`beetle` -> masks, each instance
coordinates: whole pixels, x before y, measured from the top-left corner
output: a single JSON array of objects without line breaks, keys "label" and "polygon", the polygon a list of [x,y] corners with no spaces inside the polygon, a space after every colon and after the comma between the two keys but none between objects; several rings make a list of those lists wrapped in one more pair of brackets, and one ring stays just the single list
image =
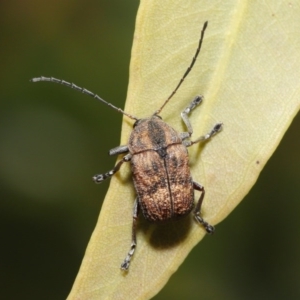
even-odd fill
[{"label": "beetle", "polygon": [[[176,87],[160,108],[149,118],[140,119],[107,102],[96,94],[72,83],[51,77],[42,77],[33,78],[31,82],[48,81],[65,85],[99,100],[114,109],[134,120],[133,129],[129,139],[128,145],[122,145],[110,150],[108,155],[116,155],[125,154],[112,170],[105,173],[95,175],[93,179],[97,184],[112,176],[118,171],[123,163],[131,162],[132,177],[137,196],[134,203],[133,210],[132,239],[130,249],[121,266],[122,270],[127,271],[136,248],[136,229],[138,216],[140,208],[146,220],[153,222],[161,222],[178,219],[187,215],[194,209],[194,216],[197,222],[202,225],[209,234],[214,233],[214,227],[207,222],[200,216],[201,208],[205,193],[204,187],[192,179],[189,166],[189,160],[187,148],[197,143],[208,140],[222,129],[222,123],[215,124],[211,131],[195,140],[190,140],[193,130],[188,116],[203,100],[203,96],[196,96],[191,102],[181,113],[181,117],[187,129],[187,132],[179,133],[163,121],[159,114],[165,106],[177,91],[193,67],[200,51],[208,22],[206,21],[203,26],[196,52],[188,68]],[[194,189],[201,192],[198,202],[194,206]]]}]

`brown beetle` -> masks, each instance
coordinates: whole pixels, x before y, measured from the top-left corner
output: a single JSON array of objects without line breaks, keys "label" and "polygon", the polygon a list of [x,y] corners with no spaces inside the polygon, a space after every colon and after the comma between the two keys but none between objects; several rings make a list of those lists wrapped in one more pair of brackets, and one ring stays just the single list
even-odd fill
[{"label": "brown beetle", "polygon": [[207,140],[220,131],[222,127],[222,123],[217,123],[209,133],[193,141],[189,139],[193,132],[188,116],[191,111],[202,102],[203,96],[196,96],[190,104],[181,112],[181,117],[187,128],[187,132],[179,133],[162,120],[159,114],[164,107],[174,95],[192,68],[200,51],[207,23],[205,22],[201,32],[199,43],[195,54],[189,67],[175,89],[160,108],[149,118],[143,119],[139,119],[134,116],[127,113],[102,99],[97,95],[72,83],[71,83],[51,77],[40,77],[31,79],[33,82],[44,81],[48,81],[65,85],[97,99],[132,119],[135,119],[134,127],[129,139],[128,145],[119,146],[110,150],[109,155],[127,154],[116,165],[113,169],[106,173],[96,175],[92,178],[96,183],[100,183],[117,172],[123,163],[130,160],[133,180],[137,195],[134,205],[133,212],[132,240],[130,249],[124,261],[121,265],[121,270],[128,270],[130,262],[136,247],[136,226],[139,210],[141,207],[144,217],[151,222],[158,222],[177,219],[190,213],[194,207],[194,190],[199,190],[201,194],[194,210],[195,219],[202,225],[208,233],[214,233],[214,227],[206,222],[200,215],[201,207],[205,193],[204,187],[198,183],[194,182],[190,173],[188,152],[186,148],[198,142]]}]

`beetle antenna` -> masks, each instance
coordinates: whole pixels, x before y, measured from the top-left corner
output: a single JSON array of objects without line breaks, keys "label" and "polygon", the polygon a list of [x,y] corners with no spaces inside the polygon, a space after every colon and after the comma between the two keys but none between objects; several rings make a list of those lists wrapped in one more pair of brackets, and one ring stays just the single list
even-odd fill
[{"label": "beetle antenna", "polygon": [[154,115],[158,115],[169,101],[175,94],[185,79],[192,69],[195,63],[201,48],[204,35],[206,29],[208,24],[208,21],[206,21],[203,26],[200,37],[198,46],[195,54],[190,65],[187,69],[183,76],[174,90],[164,103],[154,114]]},{"label": "beetle antenna", "polygon": [[90,96],[102,102],[108,106],[134,120],[138,120],[138,118],[125,112],[121,109],[117,107],[106,101],[100,97],[96,94],[84,88],[78,86],[73,83],[68,82],[64,80],[59,79],[52,77],[46,77],[42,76],[40,77],[33,78],[29,81],[34,82],[41,82],[43,81],[48,82],[52,82],[64,85]]}]

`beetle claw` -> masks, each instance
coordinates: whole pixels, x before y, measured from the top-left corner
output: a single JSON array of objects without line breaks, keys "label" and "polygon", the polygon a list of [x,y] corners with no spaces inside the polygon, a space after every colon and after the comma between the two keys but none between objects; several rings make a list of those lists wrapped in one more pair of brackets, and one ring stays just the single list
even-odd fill
[{"label": "beetle claw", "polygon": [[121,270],[126,271],[128,271],[129,266],[130,262],[125,260],[121,265]]},{"label": "beetle claw", "polygon": [[204,224],[206,232],[209,234],[213,234],[215,230],[215,227],[207,223],[206,224],[205,226]]},{"label": "beetle claw", "polygon": [[103,182],[106,178],[103,174],[98,174],[94,176],[93,177],[93,181],[97,184],[99,184]]}]

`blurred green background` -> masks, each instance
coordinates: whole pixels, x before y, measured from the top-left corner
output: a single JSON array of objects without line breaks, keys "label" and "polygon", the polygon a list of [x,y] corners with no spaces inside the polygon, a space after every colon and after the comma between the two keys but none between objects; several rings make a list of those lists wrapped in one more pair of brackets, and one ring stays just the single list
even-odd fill
[{"label": "blurred green background", "polygon": [[[28,79],[41,75],[62,78],[92,90],[117,106],[124,107],[126,94],[131,47],[138,1],[67,0],[63,1],[0,1],[1,75],[0,147],[0,299],[66,299],[76,275],[95,224],[108,186],[108,181],[97,187],[90,178],[96,173],[109,170],[115,162],[115,158],[107,155],[109,149],[119,144],[121,120],[122,116],[89,97],[61,86],[48,83],[30,83]],[[256,185],[233,213],[217,227],[217,233],[199,244],[162,291],[155,299],[300,299],[300,194],[299,190],[300,152],[299,130],[300,120],[299,116],[294,121],[279,147],[263,171]]]}]

